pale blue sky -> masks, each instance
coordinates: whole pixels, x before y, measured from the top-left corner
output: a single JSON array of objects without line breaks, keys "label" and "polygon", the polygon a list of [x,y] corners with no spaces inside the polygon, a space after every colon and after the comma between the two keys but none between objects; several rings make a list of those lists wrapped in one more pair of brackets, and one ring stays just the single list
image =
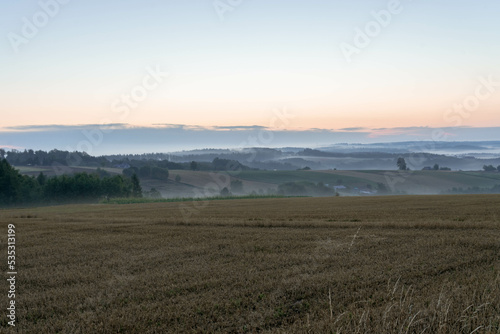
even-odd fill
[{"label": "pale blue sky", "polygon": [[[446,110],[473,94],[478,85],[478,77],[495,76],[500,82],[500,2],[488,0],[426,0],[400,0],[401,13],[392,15],[390,23],[348,62],[339,47],[343,43],[353,44],[357,28],[365,29],[366,24],[374,20],[372,13],[387,9],[390,1],[366,0],[349,1],[289,0],[243,0],[220,19],[211,0],[70,1],[59,8],[57,13],[15,52],[9,39],[15,34],[21,37],[25,17],[33,23],[33,16],[42,11],[40,3],[52,3],[57,0],[1,1],[0,6],[0,108],[2,126],[56,124],[97,124],[105,121],[142,125],[161,123],[213,126],[259,125],[268,127],[273,108],[288,107],[296,116],[289,128],[398,127],[424,126],[443,127],[453,126],[444,117]],[[172,75],[125,117],[118,118],[111,106],[114,101],[140,83],[151,66],[161,66]],[[500,87],[468,117],[463,117],[460,126],[499,126]]]}]

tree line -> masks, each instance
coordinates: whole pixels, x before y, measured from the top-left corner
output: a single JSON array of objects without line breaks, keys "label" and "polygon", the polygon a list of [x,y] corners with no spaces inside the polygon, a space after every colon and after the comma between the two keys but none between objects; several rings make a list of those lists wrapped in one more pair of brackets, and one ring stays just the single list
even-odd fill
[{"label": "tree line", "polygon": [[135,173],[140,177],[150,177],[165,180],[168,176],[168,170],[189,170],[212,171],[249,170],[250,168],[242,164],[237,160],[223,159],[216,157],[210,162],[199,162],[195,161],[187,162],[175,162],[168,160],[169,156],[164,154],[124,155],[105,156],[95,157],[90,155],[85,152],[72,152],[55,149],[47,152],[40,150],[35,151],[31,149],[22,151],[13,149],[9,151],[0,148],[0,159],[6,159],[11,165],[18,166],[52,166],[56,164],[67,166],[114,167],[118,165],[128,165],[131,170],[126,171],[130,176]]},{"label": "tree line", "polygon": [[36,177],[24,175],[20,174],[6,159],[0,159],[0,206],[46,204],[57,204],[77,202],[95,202],[102,198],[125,197],[142,197],[142,191],[138,177],[134,174],[129,178],[121,175],[109,176],[97,173],[78,173],[71,175],[62,175],[49,177],[41,173]]},{"label": "tree line", "polygon": [[11,164],[17,166],[25,166],[29,165],[38,166],[51,166],[54,164],[58,164],[67,166],[71,165],[94,166],[104,166],[108,164],[108,160],[103,157],[95,157],[90,155],[85,152],[72,152],[55,149],[47,152],[40,150],[35,151],[31,149],[22,151],[19,151],[14,149],[8,152],[0,148],[0,159],[6,159]]},{"label": "tree line", "polygon": [[499,165],[496,167],[495,167],[492,165],[484,165],[483,168],[483,170],[489,172],[496,171],[500,172],[500,165]]},{"label": "tree line", "polygon": [[500,194],[500,184],[496,184],[490,188],[481,188],[477,186],[470,187],[466,188],[458,187],[460,188],[454,187],[447,192],[443,192],[446,194],[448,193],[455,194]]}]

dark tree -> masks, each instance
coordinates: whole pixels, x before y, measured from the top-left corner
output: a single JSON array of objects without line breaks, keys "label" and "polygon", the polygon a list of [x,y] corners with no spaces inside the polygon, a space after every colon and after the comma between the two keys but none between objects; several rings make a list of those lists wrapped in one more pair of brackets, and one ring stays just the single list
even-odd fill
[{"label": "dark tree", "polygon": [[399,170],[407,170],[407,167],[405,159],[401,157],[399,157],[397,161],[397,165]]},{"label": "dark tree", "polygon": [[230,196],[231,194],[227,187],[225,187],[220,191],[220,195],[223,196]]},{"label": "dark tree", "polygon": [[190,163],[190,166],[191,170],[195,171],[196,170],[198,169],[198,165],[197,162],[193,161]]},{"label": "dark tree", "polygon": [[5,159],[0,160],[0,204],[8,205],[16,203],[20,198],[21,176],[18,171],[13,168]]},{"label": "dark tree", "polygon": [[[22,175],[5,160],[0,160],[0,206],[52,203],[56,204],[76,202],[94,202],[103,197],[129,197],[134,184],[133,180],[125,179],[122,175],[108,176],[101,176],[97,173],[77,173],[70,175],[66,175],[47,177],[41,172],[36,178],[32,176]],[[136,175],[135,185],[136,195],[141,193],[140,186]]]},{"label": "dark tree", "polygon": [[136,174],[133,174],[131,178],[132,184],[132,197],[134,197],[138,198],[142,197],[142,188],[141,188],[139,180]]},{"label": "dark tree", "polygon": [[40,186],[44,186],[47,180],[47,177],[42,173],[44,172],[40,172],[40,173],[37,178],[37,181]]},{"label": "dark tree", "polygon": [[127,183],[121,175],[116,175],[116,176],[104,178],[101,182],[102,190],[102,194],[108,198],[113,197],[126,197],[130,196],[131,189],[130,188],[130,183]]},{"label": "dark tree", "polygon": [[161,180],[167,181],[169,176],[169,172],[168,169],[164,168],[156,167],[152,167],[151,170],[151,177],[156,179]]},{"label": "dark tree", "polygon": [[491,171],[496,171],[497,169],[492,165],[484,165],[483,167],[484,171],[490,172]]},{"label": "dark tree", "polygon": [[434,170],[439,170],[440,166],[439,168],[439,164],[436,163],[433,167]]}]

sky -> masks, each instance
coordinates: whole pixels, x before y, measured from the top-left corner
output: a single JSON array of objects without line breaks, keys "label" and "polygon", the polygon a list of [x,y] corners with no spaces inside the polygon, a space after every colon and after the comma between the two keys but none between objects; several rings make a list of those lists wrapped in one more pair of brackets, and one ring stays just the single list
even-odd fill
[{"label": "sky", "polygon": [[[500,127],[500,19],[500,2],[488,0],[393,0],[389,1],[367,0],[348,1],[322,0],[133,0],[127,1],[28,0],[0,2],[0,87],[0,147],[25,147],[31,143],[19,140],[20,133],[33,140],[30,147],[49,145],[49,126],[57,126],[61,138],[71,138],[73,147],[86,138],[81,129],[100,124],[122,124],[121,131],[137,129],[148,130],[151,136],[161,128],[205,129],[208,135],[192,146],[202,147],[215,132],[231,133],[255,126],[273,130],[315,134],[320,130],[333,136],[316,141],[338,141],[359,139],[369,141],[384,129],[386,135],[404,134],[407,139],[415,139],[413,128]],[[360,130],[369,131],[369,135],[359,137]],[[449,136],[449,140],[466,139]],[[485,139],[480,135],[471,139]]]}]

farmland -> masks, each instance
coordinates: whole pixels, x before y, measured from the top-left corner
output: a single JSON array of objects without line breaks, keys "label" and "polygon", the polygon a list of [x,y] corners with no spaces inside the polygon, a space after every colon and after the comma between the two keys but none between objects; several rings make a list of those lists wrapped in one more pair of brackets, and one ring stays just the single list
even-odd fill
[{"label": "farmland", "polygon": [[[226,183],[229,188],[229,181],[238,180],[242,182],[243,192],[238,195],[254,193],[263,194],[275,192],[279,185],[288,182],[307,182],[327,184],[331,187],[335,185],[342,185],[352,188],[368,188],[377,189],[380,183],[392,192],[398,194],[414,194],[418,195],[447,193],[454,188],[460,188],[464,189],[472,187],[489,188],[500,184],[500,173],[496,172],[470,171],[400,171],[378,170],[305,170],[289,171],[255,170],[231,171],[227,172],[180,170],[170,170],[169,180],[161,180],[150,178],[141,178],[141,184],[145,190],[156,189],[166,198],[179,197],[197,197],[204,193],[206,186],[214,182],[220,185]],[[67,167],[63,170],[59,170],[49,167],[38,167],[26,166],[17,168],[24,174],[35,176],[42,172],[47,175],[52,176],[62,172],[71,173],[83,172],[92,173],[96,171],[97,167]],[[101,168],[112,175],[121,174],[123,169],[115,168]]]},{"label": "farmland", "polygon": [[[15,224],[18,269],[17,324],[15,332],[38,333],[202,333],[209,332],[320,333],[500,333],[500,195],[459,195],[453,196],[415,196],[288,198],[119,205],[73,205],[5,210],[0,211],[0,229],[7,232],[7,224]],[[0,332],[8,332],[6,318],[2,316]],[[0,269],[7,273],[6,260],[0,262]],[[2,242],[0,252],[6,255],[6,245]],[[6,296],[2,300],[2,309],[6,309]],[[1,290],[8,291],[5,279]]]},{"label": "farmland", "polygon": [[[489,188],[500,183],[500,173],[448,171],[344,171],[336,170],[314,171],[272,171],[258,170],[256,171],[244,171],[223,173],[232,180],[242,180],[244,189],[248,193],[254,191],[260,193],[276,189],[278,185],[287,182],[310,182],[317,183],[321,182],[330,186],[339,185],[362,188],[368,185],[376,189],[381,182],[388,188],[397,193],[412,194],[440,194],[448,192],[453,188],[466,188],[470,187]],[[175,171],[171,171],[171,184],[162,184],[152,181],[146,181],[147,186],[163,190],[167,196],[170,190],[177,189],[185,194],[193,194],[193,189],[201,189],[215,179],[213,172],[186,171]],[[179,188],[180,184],[174,184],[175,175],[181,176],[183,187]]]}]

